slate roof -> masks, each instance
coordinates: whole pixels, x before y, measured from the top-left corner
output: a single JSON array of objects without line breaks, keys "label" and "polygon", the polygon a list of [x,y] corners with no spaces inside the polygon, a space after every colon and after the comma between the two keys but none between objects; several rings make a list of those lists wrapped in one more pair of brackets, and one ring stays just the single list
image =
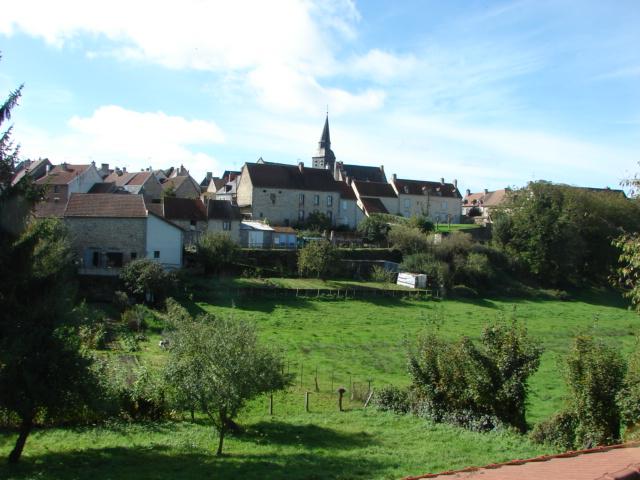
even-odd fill
[{"label": "slate roof", "polygon": [[304,168],[302,170],[296,165],[246,163],[246,168],[252,184],[256,188],[277,188],[295,190],[328,191],[339,191],[339,188],[330,171],[324,169]]},{"label": "slate roof", "polygon": [[115,182],[98,182],[100,183],[95,183],[87,193],[93,194],[104,193],[114,193],[117,188]]},{"label": "slate roof", "polygon": [[239,207],[226,200],[209,200],[207,206],[207,215],[208,219],[225,220],[240,220],[242,217]]},{"label": "slate roof", "polygon": [[356,181],[352,183],[354,183],[355,187],[358,192],[360,197],[382,197],[397,198],[397,195],[393,188],[389,183],[375,182],[364,182]]},{"label": "slate roof", "polygon": [[93,217],[116,218],[145,218],[147,215],[147,210],[142,196],[136,195],[92,194],[85,194],[73,193],[69,199],[64,215],[66,217]]},{"label": "slate roof", "polygon": [[482,467],[470,467],[460,470],[409,477],[404,480],[432,479],[449,480],[479,479],[486,480],[613,480],[640,480],[640,441],[625,444],[564,453],[556,455],[543,456],[522,460],[515,460],[503,463],[489,465]]},{"label": "slate roof", "polygon": [[165,190],[172,187],[175,191],[176,190],[190,177],[186,176],[174,176],[176,177],[171,177],[166,179],[162,186]]},{"label": "slate roof", "polygon": [[50,161],[46,158],[35,161],[24,161],[29,163],[27,164],[29,165],[23,164],[21,168],[17,171],[12,179],[12,185],[14,185],[27,175],[31,175],[33,180],[36,180],[46,173],[46,166],[51,165]]},{"label": "slate roof", "polygon": [[342,165],[343,176],[347,176],[351,179],[359,181],[379,182],[386,183],[387,181],[384,171],[380,169],[380,167],[367,166],[343,164]]},{"label": "slate roof", "polygon": [[446,183],[427,181],[400,179],[396,179],[394,183],[400,194],[401,193],[412,195],[425,195],[425,191],[431,196],[438,196],[454,198],[463,198],[454,183]]},{"label": "slate roof", "polygon": [[344,182],[338,182],[340,193],[341,198],[351,200],[355,200],[357,199],[354,191],[352,187]]},{"label": "slate roof", "polygon": [[163,201],[163,217],[169,220],[184,220],[207,221],[207,213],[205,205],[200,199],[174,198],[166,197]]},{"label": "slate roof", "polygon": [[53,167],[49,174],[37,180],[36,183],[40,185],[65,185],[69,183],[91,166],[92,165],[78,165],[64,164]]},{"label": "slate roof", "polygon": [[365,211],[368,215],[376,213],[381,213],[388,214],[388,211],[382,202],[379,198],[361,197],[361,199]]}]

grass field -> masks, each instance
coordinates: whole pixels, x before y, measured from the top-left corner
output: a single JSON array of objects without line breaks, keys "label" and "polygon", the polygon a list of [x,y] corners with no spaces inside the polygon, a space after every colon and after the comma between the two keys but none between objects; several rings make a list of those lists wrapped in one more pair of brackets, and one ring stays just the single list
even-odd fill
[{"label": "grass field", "polygon": [[[511,299],[457,300],[435,301],[376,297],[368,300],[304,299],[229,298],[214,289],[203,289],[194,301],[185,304],[194,313],[206,312],[255,320],[263,340],[282,349],[288,359],[290,371],[296,373],[296,384],[290,391],[276,395],[274,417],[268,416],[266,398],[256,399],[242,414],[238,422],[247,428],[244,433],[229,437],[224,458],[215,458],[212,453],[217,435],[207,425],[180,421],[146,425],[121,425],[76,429],[49,429],[36,432],[28,441],[23,465],[12,471],[0,465],[0,478],[92,478],[97,479],[216,478],[288,478],[292,479],[337,478],[391,478],[550,453],[548,448],[530,444],[525,437],[507,433],[478,434],[442,425],[433,425],[419,419],[362,409],[361,400],[347,401],[347,412],[336,412],[334,389],[353,382],[363,390],[370,380],[374,389],[388,383],[406,384],[405,361],[406,342],[412,342],[428,322],[440,321],[442,333],[453,339],[465,334],[477,339],[485,323],[516,313],[545,348],[540,370],[532,379],[528,419],[533,424],[561,407],[564,389],[559,366],[574,334],[589,328],[626,353],[634,344],[640,321],[613,293],[588,293],[570,301]],[[165,357],[156,344],[160,334],[154,333],[142,347],[140,361],[160,365]],[[0,432],[0,455],[7,456],[16,435]],[[311,413],[304,412],[303,391],[311,391]],[[315,393],[316,367],[320,393]]]}]

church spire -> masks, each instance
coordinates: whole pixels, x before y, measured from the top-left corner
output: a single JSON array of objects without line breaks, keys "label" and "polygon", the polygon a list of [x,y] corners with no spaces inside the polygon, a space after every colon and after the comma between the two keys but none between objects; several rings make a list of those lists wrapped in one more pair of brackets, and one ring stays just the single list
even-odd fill
[{"label": "church spire", "polygon": [[328,117],[328,111],[327,114],[322,134],[319,144],[319,148],[322,149],[330,149],[331,145],[330,138],[329,124]]}]

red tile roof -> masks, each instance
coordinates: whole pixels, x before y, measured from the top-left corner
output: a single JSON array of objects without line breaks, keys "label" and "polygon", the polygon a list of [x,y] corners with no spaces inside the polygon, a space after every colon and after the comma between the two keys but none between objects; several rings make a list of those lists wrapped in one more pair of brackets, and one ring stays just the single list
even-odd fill
[{"label": "red tile roof", "polygon": [[65,185],[69,183],[91,166],[92,165],[78,165],[65,164],[54,167],[49,174],[37,180],[36,183],[40,185]]},{"label": "red tile roof", "polygon": [[513,460],[505,463],[493,464],[482,467],[469,467],[460,470],[406,477],[405,480],[431,479],[450,480],[474,479],[491,480],[630,480],[640,480],[640,441],[631,443],[564,453],[556,455],[544,456],[521,460]]},{"label": "red tile roof", "polygon": [[390,183],[374,182],[366,182],[354,181],[353,183],[361,198],[362,197],[382,197],[397,198],[397,194],[395,192],[393,188]]},{"label": "red tile roof", "polygon": [[277,233],[282,233],[295,234],[296,230],[289,226],[272,226],[273,231]]},{"label": "red tile roof", "polygon": [[152,173],[147,171],[142,171],[144,172],[137,172],[133,177],[128,183],[128,185],[143,185],[152,175]]},{"label": "red tile roof", "polygon": [[490,207],[497,206],[503,203],[506,198],[506,195],[508,191],[507,189],[502,189],[500,190],[486,192],[472,193],[464,196],[463,203],[464,206],[471,205],[485,206]]},{"label": "red tile roof", "polygon": [[65,217],[94,217],[117,218],[144,218],[148,215],[143,196],[137,195],[95,194],[78,194],[76,193],[71,195],[64,214]]}]

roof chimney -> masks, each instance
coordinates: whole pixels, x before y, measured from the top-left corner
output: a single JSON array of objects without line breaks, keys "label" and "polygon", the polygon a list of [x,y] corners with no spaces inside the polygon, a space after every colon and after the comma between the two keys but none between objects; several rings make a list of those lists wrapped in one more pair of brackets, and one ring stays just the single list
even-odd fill
[{"label": "roof chimney", "polygon": [[384,165],[381,165],[380,168],[381,171],[384,172]]},{"label": "roof chimney", "polygon": [[444,177],[441,177],[440,181],[441,185],[444,185],[445,184],[445,180]]},{"label": "roof chimney", "polygon": [[466,192],[466,196],[470,196],[471,194],[471,193],[470,189],[467,189]]},{"label": "roof chimney", "polygon": [[395,173],[392,174],[392,180],[394,184],[397,180],[397,174]]},{"label": "roof chimney", "polygon": [[484,190],[485,195],[489,193],[488,189],[486,187]]},{"label": "roof chimney", "polygon": [[64,161],[61,165],[61,166],[64,171],[68,171],[68,164],[65,162]]},{"label": "roof chimney", "polygon": [[457,188],[458,184],[457,179],[454,179],[453,182],[454,188],[458,189]]},{"label": "roof chimney", "polygon": [[302,173],[304,172],[304,161],[303,163],[302,161],[298,163],[298,167],[301,174]]},{"label": "roof chimney", "polygon": [[51,170],[51,166],[52,165],[48,164],[46,166],[46,175],[50,175],[49,174]]}]

